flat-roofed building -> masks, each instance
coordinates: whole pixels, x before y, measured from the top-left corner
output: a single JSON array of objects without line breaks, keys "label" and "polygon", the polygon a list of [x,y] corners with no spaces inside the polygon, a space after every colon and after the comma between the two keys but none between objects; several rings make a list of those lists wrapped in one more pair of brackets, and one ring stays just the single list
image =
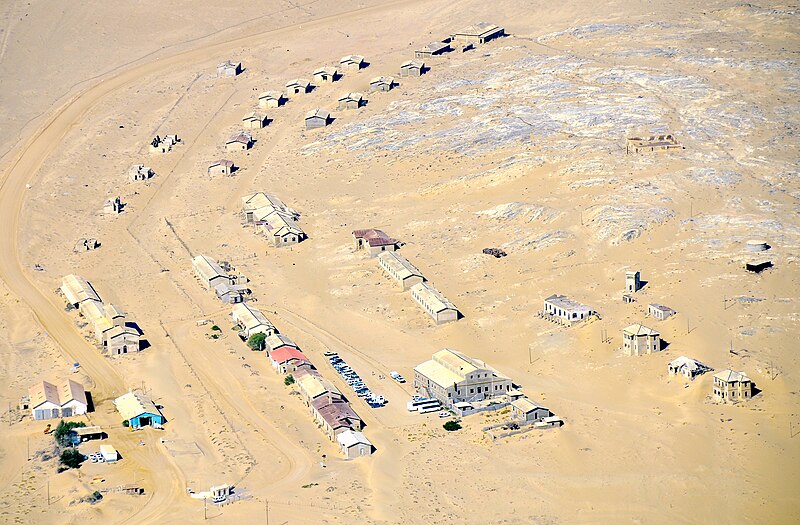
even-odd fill
[{"label": "flat-roofed building", "polygon": [[754,392],[754,386],[753,382],[745,373],[727,369],[713,375],[713,382],[712,393],[717,401],[730,402],[734,403],[751,399]]},{"label": "flat-roofed building", "polygon": [[352,231],[356,250],[365,250],[371,256],[375,256],[386,251],[394,251],[398,248],[399,241],[387,235],[384,231],[377,229],[361,229]]},{"label": "flat-roofed building", "polygon": [[363,456],[371,455],[374,450],[372,443],[360,432],[348,429],[341,432],[336,436],[336,440],[340,447],[340,451],[346,459],[352,459]]},{"label": "flat-roofed building", "polygon": [[395,86],[394,78],[390,76],[380,76],[373,78],[370,82],[370,91],[389,91]]},{"label": "flat-roofed building", "polygon": [[288,373],[293,372],[302,367],[312,367],[310,360],[299,349],[288,346],[284,346],[275,350],[271,350],[268,355],[271,365],[276,372],[284,375]]},{"label": "flat-roofed building", "polygon": [[259,114],[255,112],[250,112],[245,115],[242,120],[242,124],[244,128],[249,129],[260,129],[266,126],[267,122],[267,116]]},{"label": "flat-roofed building", "polygon": [[513,385],[510,379],[480,360],[471,358],[461,353],[451,349],[443,349],[433,355],[431,360],[422,363],[414,368],[414,386],[417,392],[421,395],[439,400],[444,406],[451,407],[456,403],[466,402],[471,403],[506,395],[511,391]]},{"label": "flat-roofed building", "polygon": [[234,62],[230,60],[225,61],[217,66],[217,74],[220,76],[224,76],[233,77],[239,75],[242,71],[242,64],[239,62]]},{"label": "flat-roofed building", "polygon": [[233,322],[241,328],[241,333],[246,340],[256,333],[263,333],[268,337],[278,332],[277,330],[261,311],[245,303],[239,303],[232,306],[231,315]]},{"label": "flat-roofed building", "polygon": [[286,95],[290,98],[299,94],[303,94],[308,93],[311,89],[311,83],[306,79],[298,78],[290,81],[286,83]]},{"label": "flat-roofed building", "polygon": [[362,106],[365,101],[362,93],[355,92],[351,92],[346,94],[339,97],[338,102],[338,110],[354,109],[358,109]]},{"label": "flat-roofed building", "polygon": [[212,290],[217,286],[221,284],[231,284],[231,279],[227,272],[212,258],[201,255],[197,255],[192,259],[192,263],[196,276],[200,281],[208,290]]},{"label": "flat-roofed building", "polygon": [[232,135],[228,140],[225,145],[227,151],[245,151],[251,148],[254,142],[251,134],[246,132],[239,132]]},{"label": "flat-roofed building", "polygon": [[444,42],[436,41],[437,42],[432,42],[416,50],[415,51],[415,58],[421,58],[423,59],[430,58],[444,54],[451,50],[450,45]]},{"label": "flat-roofed building", "polygon": [[415,60],[408,60],[410,61],[403,62],[400,67],[400,77],[418,77],[425,73],[425,63],[421,61]]},{"label": "flat-roofed building", "polygon": [[310,405],[316,421],[331,440],[335,440],[337,435],[347,430],[353,430],[358,431],[363,428],[363,423],[361,419],[346,401],[342,400],[340,397],[323,395],[311,401]]},{"label": "flat-roofed building", "polygon": [[414,285],[410,288],[412,296],[417,303],[421,306],[436,323],[437,325],[458,320],[460,313],[458,309],[436,289],[427,282],[421,282]]},{"label": "flat-roofed building", "polygon": [[62,284],[60,288],[68,304],[77,309],[81,303],[88,300],[101,302],[100,297],[89,282],[83,278],[73,274],[70,274],[62,278]]},{"label": "flat-roofed building", "polygon": [[29,389],[29,406],[34,420],[39,420],[71,417],[86,414],[88,407],[87,399],[83,385],[71,380],[65,380],[57,385],[46,381],[39,382]]},{"label": "flat-roofed building", "polygon": [[260,94],[258,99],[258,103],[260,108],[277,108],[281,106],[285,101],[283,93],[276,91],[268,91]]},{"label": "flat-roofed building", "polygon": [[571,324],[583,321],[596,313],[592,308],[572,300],[566,296],[553,294],[544,300],[543,313],[544,317],[566,324]]},{"label": "flat-roofed building", "polygon": [[99,451],[105,462],[114,462],[118,460],[119,456],[117,450],[111,445],[104,444],[99,446]]},{"label": "flat-roofed building", "polygon": [[709,371],[713,370],[712,368],[694,359],[685,356],[681,356],[671,361],[668,365],[668,371],[670,376],[681,375],[690,380]]},{"label": "flat-roofed building", "polygon": [[316,69],[313,73],[313,78],[315,82],[322,83],[331,83],[337,80],[339,77],[338,68],[331,66],[326,66]]},{"label": "flat-roofed building", "polygon": [[138,331],[132,327],[128,327],[124,326],[116,326],[110,330],[105,334],[104,345],[107,349],[109,355],[117,356],[141,351],[141,337]]},{"label": "flat-roofed building", "polygon": [[361,69],[366,65],[364,57],[360,55],[347,55],[342,57],[340,61],[340,66],[343,70],[352,71],[357,71]]},{"label": "flat-roofed building", "polygon": [[320,108],[317,108],[310,111],[306,114],[304,120],[306,130],[321,128],[327,126],[330,122],[331,116],[329,112]]},{"label": "flat-roofed building", "polygon": [[154,171],[149,167],[148,167],[143,164],[134,164],[129,168],[128,175],[130,181],[144,181],[150,178],[154,175]]},{"label": "flat-roofed building", "polygon": [[378,256],[378,261],[380,266],[385,273],[405,290],[423,282],[425,279],[419,270],[403,256],[396,252],[390,251],[382,253]]},{"label": "flat-roofed building", "polygon": [[138,392],[130,392],[115,399],[113,403],[125,422],[128,421],[128,426],[133,429],[149,426],[160,427],[166,422],[166,420],[160,410],[150,398]]},{"label": "flat-roofed building", "polygon": [[524,421],[534,421],[541,420],[552,415],[551,414],[550,410],[534,402],[526,397],[520,397],[510,403],[511,413],[512,417]]},{"label": "flat-roofed building", "polygon": [[661,344],[660,333],[641,324],[633,324],[623,329],[623,350],[628,355],[635,356],[648,355],[661,350]]},{"label": "flat-roofed building", "polygon": [[221,160],[213,161],[208,164],[207,171],[208,175],[224,175],[228,176],[232,174],[235,169],[235,165],[233,161],[225,159],[219,159]]},{"label": "flat-roofed building", "polygon": [[650,316],[662,321],[677,313],[676,311],[666,306],[654,303],[648,305],[648,313]]},{"label": "flat-roofed building", "polygon": [[499,26],[485,22],[479,22],[462,29],[456,32],[451,35],[451,41],[455,42],[466,43],[483,44],[495,38],[499,38],[505,35],[504,29]]}]

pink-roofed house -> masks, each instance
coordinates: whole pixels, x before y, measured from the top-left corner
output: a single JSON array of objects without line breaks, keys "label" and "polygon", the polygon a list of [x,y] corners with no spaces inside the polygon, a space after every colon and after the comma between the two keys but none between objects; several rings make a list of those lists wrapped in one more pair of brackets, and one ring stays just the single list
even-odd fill
[{"label": "pink-roofed house", "polygon": [[388,236],[384,231],[377,229],[360,229],[352,232],[355,244],[356,250],[365,250],[372,257],[376,256],[382,252],[389,251],[395,251],[398,247],[399,241]]}]

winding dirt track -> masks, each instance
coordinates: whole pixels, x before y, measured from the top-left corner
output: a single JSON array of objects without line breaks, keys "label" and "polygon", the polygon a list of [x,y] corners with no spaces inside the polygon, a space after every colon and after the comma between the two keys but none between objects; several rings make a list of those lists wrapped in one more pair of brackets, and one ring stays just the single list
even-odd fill
[{"label": "winding dirt track", "polygon": [[[300,23],[281,28],[253,33],[131,66],[126,70],[114,73],[82,91],[58,108],[42,127],[36,131],[21,149],[0,181],[0,277],[12,292],[30,308],[38,322],[59,346],[67,359],[81,363],[84,370],[94,381],[93,395],[97,404],[105,402],[125,392],[127,386],[118,371],[85,340],[65,313],[61,301],[51,290],[42,290],[24,268],[34,263],[20,260],[19,241],[20,218],[26,192],[26,185],[34,179],[43,164],[68,133],[82,121],[87,113],[104,97],[153,74],[202,62],[214,55],[242,45],[255,46],[299,29]],[[136,451],[134,460],[142,460],[142,464],[157,465],[160,469],[157,475],[151,476],[154,485],[153,496],[134,516],[119,516],[120,520],[133,519],[138,523],[155,522],[170,515],[170,502],[183,497],[182,474],[176,465],[166,456],[154,449],[149,451]],[[427,0],[388,2],[382,5],[352,10],[302,23],[305,29],[336,23],[340,19],[357,14],[377,13],[390,10],[401,4],[421,3]],[[273,483],[296,479],[298,474],[290,470],[280,479],[275,479]],[[293,469],[303,470],[307,465],[293,465]]]}]

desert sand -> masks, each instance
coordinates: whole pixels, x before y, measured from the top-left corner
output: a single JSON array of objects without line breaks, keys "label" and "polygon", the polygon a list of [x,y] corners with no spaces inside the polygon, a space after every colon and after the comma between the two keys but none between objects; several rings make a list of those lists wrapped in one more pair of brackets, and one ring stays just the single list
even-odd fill
[{"label": "desert sand", "polygon": [[[781,4],[594,2],[448,2],[437,0],[236,4],[215,2],[53,5],[39,1],[0,5],[0,396],[8,408],[0,422],[0,523],[197,523],[208,517],[219,523],[735,523],[794,523],[800,508],[800,361],[793,347],[800,334],[798,142],[800,74],[797,8]],[[352,399],[376,454],[345,461],[261,352],[250,351],[231,329],[229,310],[195,280],[189,259],[199,253],[230,262],[249,278],[255,304],[346,393],[322,353],[338,351],[389,404],[378,410]],[[414,388],[387,378],[392,369],[412,379],[414,367],[440,348],[454,348],[491,364],[566,421],[564,427],[492,441],[481,429],[504,418],[493,411],[464,418],[462,431],[446,433],[437,414],[410,414],[404,407]],[[105,428],[124,460],[58,473],[51,435],[15,407],[34,381],[80,379],[91,393],[96,410],[79,419]],[[378,227],[405,243],[401,250],[463,312],[464,319],[439,327],[369,259],[352,247],[352,229]],[[66,311],[56,289],[69,272],[86,277],[105,300],[123,305],[151,345],[140,353],[112,358],[101,354],[78,313]],[[248,152],[225,152],[223,143],[257,105],[257,96],[352,53],[364,54],[370,66],[268,111],[269,126],[252,132],[257,143]],[[274,193],[299,212],[308,240],[279,250],[240,222],[240,197],[257,190]],[[399,78],[399,67],[420,46],[483,19],[503,26],[509,36],[427,61],[430,71],[419,78]],[[712,373],[690,382],[667,374],[667,363],[680,355],[749,374],[761,393],[746,404],[720,404],[711,399]],[[135,388],[164,406],[165,430],[128,431],[110,401]],[[544,298],[558,292],[598,309],[601,317],[567,329],[537,317]],[[636,358],[622,354],[622,327],[639,322],[658,329],[669,346],[662,352]],[[674,133],[686,149],[626,156],[626,136]],[[186,492],[231,483],[245,498],[227,506],[206,508]],[[774,266],[759,275],[744,271],[747,239],[765,239]],[[95,506],[78,501],[96,489],[135,483],[145,489],[144,497],[111,492]],[[625,271],[639,270],[647,283],[631,305],[622,303]],[[331,111],[335,120],[325,129],[305,131],[302,117],[317,106]],[[176,133],[184,140],[164,156],[147,152],[151,137]],[[356,111],[335,110],[339,95],[363,91],[369,103]],[[206,164],[227,157],[242,168],[232,177],[209,176]],[[370,78],[392,74],[400,85],[387,93],[367,93]],[[245,71],[235,78],[218,78],[215,65],[227,59],[242,61]],[[648,303],[667,304],[679,313],[664,322],[646,317]],[[127,169],[143,162],[157,174],[146,182],[128,182]],[[119,195],[127,205],[119,216],[101,213],[104,200]],[[99,239],[100,249],[76,254],[73,244],[85,236]],[[224,337],[213,340],[199,318],[219,323]],[[480,252],[485,247],[501,247],[509,256],[497,260]],[[94,453],[98,441],[80,447]]]}]

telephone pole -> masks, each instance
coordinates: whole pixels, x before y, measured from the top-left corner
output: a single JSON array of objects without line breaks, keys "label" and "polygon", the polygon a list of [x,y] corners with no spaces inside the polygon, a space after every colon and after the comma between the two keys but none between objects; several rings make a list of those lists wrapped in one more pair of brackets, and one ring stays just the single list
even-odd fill
[{"label": "telephone pole", "polygon": [[265,499],[265,511],[266,521],[266,525],[269,525],[269,504],[268,500]]}]

